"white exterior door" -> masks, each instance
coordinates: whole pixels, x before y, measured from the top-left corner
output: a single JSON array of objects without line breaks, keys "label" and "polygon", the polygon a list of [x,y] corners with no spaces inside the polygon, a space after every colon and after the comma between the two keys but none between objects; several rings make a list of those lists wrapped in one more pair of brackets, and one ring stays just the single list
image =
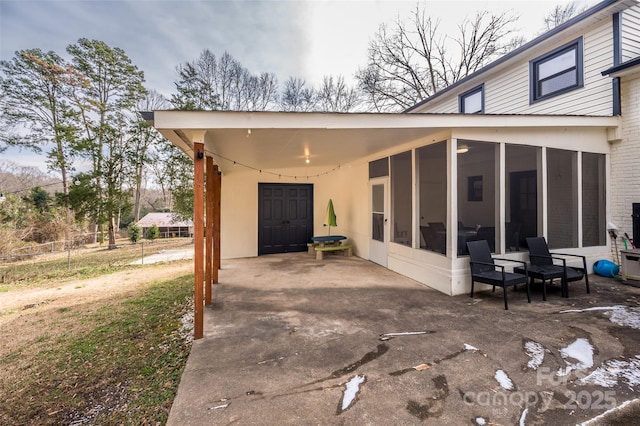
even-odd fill
[{"label": "white exterior door", "polygon": [[388,250],[388,244],[390,236],[388,221],[389,206],[388,205],[388,178],[379,178],[370,180],[370,205],[371,217],[370,240],[370,260],[387,268]]}]

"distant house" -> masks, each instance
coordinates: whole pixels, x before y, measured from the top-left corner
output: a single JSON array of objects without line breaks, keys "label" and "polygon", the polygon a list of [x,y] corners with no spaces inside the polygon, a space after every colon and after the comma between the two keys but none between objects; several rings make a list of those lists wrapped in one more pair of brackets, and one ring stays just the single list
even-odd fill
[{"label": "distant house", "polygon": [[185,237],[193,237],[193,221],[182,221],[176,220],[174,213],[149,213],[137,222],[138,226],[142,229],[142,235],[146,235],[147,229],[155,225],[159,228],[160,238]]},{"label": "distant house", "polygon": [[[605,228],[610,221],[631,233],[632,204],[640,203],[638,164],[640,144],[640,6],[635,0],[605,0],[404,112],[392,114],[363,114],[205,111],[156,111],[146,116],[163,135],[193,159],[196,182],[204,192],[205,171],[221,176],[220,213],[222,259],[307,250],[306,244],[313,235],[325,234],[325,208],[332,198],[339,224],[332,232],[347,236],[355,254],[450,295],[466,293],[470,287],[469,263],[464,244],[471,238],[488,239],[496,255],[527,261],[525,236],[545,236],[551,248],[588,256],[589,269],[597,259],[611,258],[611,241]],[[197,227],[204,219],[203,194],[196,194],[195,207]]]}]

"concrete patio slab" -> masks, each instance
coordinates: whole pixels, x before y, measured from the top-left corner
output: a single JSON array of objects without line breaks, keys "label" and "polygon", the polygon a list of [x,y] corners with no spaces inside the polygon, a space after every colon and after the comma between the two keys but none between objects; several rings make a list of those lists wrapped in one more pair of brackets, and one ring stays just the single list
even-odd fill
[{"label": "concrete patio slab", "polygon": [[570,283],[570,298],[561,298],[559,286],[548,288],[548,300],[543,303],[541,288],[533,287],[531,304],[527,303],[525,290],[509,291],[509,310],[505,312],[500,291],[450,297],[357,257],[328,256],[321,262],[300,253],[223,261],[219,284],[214,286],[214,304],[205,308],[204,338],[194,343],[168,420],[169,425],[327,425],[498,424],[505,425],[578,424],[596,418],[590,424],[637,424],[640,413],[640,289],[609,278],[590,276],[591,294],[586,294],[583,282]]}]

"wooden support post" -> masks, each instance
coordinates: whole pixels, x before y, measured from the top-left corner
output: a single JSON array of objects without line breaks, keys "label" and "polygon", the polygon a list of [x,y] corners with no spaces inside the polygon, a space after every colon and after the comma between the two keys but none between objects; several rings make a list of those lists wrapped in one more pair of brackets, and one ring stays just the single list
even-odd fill
[{"label": "wooden support post", "polygon": [[210,305],[212,302],[212,284],[214,280],[213,268],[214,264],[214,203],[214,187],[217,180],[218,169],[214,166],[212,157],[208,156],[206,159],[206,241],[205,248],[206,256],[205,267],[206,271],[205,288],[205,305]]},{"label": "wooden support post", "polygon": [[214,275],[213,283],[218,283],[218,271],[221,267],[221,181],[222,175],[219,171],[217,166],[213,166],[217,177],[214,187],[214,192],[213,196],[214,202],[214,269],[213,267]]},{"label": "wooden support post", "polygon": [[205,164],[204,157],[204,144],[201,142],[194,142],[194,229],[194,302],[194,339],[201,339],[203,336],[203,289],[204,273],[203,269],[204,257],[204,168]]}]

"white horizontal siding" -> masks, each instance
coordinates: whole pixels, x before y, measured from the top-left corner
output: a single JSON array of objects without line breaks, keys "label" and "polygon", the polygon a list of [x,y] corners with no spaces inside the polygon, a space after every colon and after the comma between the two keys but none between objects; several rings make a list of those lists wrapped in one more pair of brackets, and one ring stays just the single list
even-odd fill
[{"label": "white horizontal siding", "polygon": [[529,103],[529,65],[527,61],[502,72],[485,85],[485,97],[487,100],[485,104],[485,112],[491,114],[506,114],[511,113],[520,114],[524,112]]},{"label": "white horizontal siding", "polygon": [[[458,113],[458,96],[457,94],[453,96],[444,96],[432,103],[429,103],[427,107],[423,109],[419,109],[418,112],[425,113]],[[459,92],[463,93],[464,91]]]},{"label": "white horizontal siding", "polygon": [[[613,65],[612,40],[612,19],[607,19],[587,29],[583,36],[584,80],[584,87],[531,105],[529,103],[529,61],[540,56],[540,52],[531,53],[529,56],[521,57],[518,63],[498,71],[491,71],[486,74],[486,80],[476,80],[448,94],[419,110],[421,112],[434,112],[441,113],[458,112],[458,95],[481,83],[485,83],[485,114],[538,114],[561,115],[612,115],[612,100],[611,79],[600,74]],[[577,36],[572,36],[558,42],[555,46],[551,46],[548,51],[575,40]]]},{"label": "white horizontal siding", "polygon": [[640,4],[628,9],[622,13],[622,35],[621,39],[622,47],[622,62],[636,58],[640,56]]}]

